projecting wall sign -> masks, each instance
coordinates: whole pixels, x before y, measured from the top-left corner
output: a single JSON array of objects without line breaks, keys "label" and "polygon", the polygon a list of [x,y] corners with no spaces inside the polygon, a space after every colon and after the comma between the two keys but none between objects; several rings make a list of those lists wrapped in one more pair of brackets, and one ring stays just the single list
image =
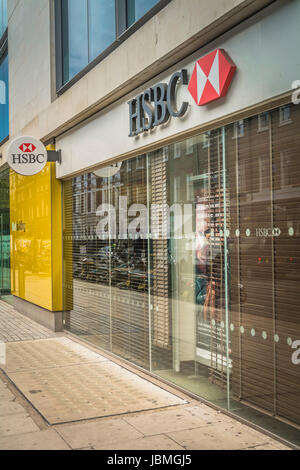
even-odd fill
[{"label": "projecting wall sign", "polygon": [[44,145],[38,140],[28,136],[22,136],[12,141],[7,150],[7,161],[10,167],[17,173],[21,175],[28,176],[34,175],[42,171],[47,162],[47,151]]},{"label": "projecting wall sign", "polygon": [[41,172],[44,168],[47,162],[52,162],[56,161],[60,162],[60,152],[52,151],[47,151],[42,142],[30,136],[21,136],[12,141],[8,147],[6,157],[8,163],[12,170],[21,175],[26,176],[32,176]]}]

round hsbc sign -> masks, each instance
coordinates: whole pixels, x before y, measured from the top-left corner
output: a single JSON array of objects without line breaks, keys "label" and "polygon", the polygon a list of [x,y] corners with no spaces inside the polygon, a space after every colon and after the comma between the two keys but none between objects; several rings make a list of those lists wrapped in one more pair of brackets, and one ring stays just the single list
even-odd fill
[{"label": "round hsbc sign", "polygon": [[42,171],[47,162],[47,151],[44,145],[40,141],[28,136],[23,136],[12,141],[7,150],[7,161],[12,170],[21,175],[28,176],[34,175]]}]

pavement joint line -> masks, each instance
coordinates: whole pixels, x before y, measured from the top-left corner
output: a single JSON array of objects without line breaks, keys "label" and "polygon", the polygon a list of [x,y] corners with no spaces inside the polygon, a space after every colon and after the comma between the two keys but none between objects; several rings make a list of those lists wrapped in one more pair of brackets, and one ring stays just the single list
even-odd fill
[{"label": "pavement joint line", "polygon": [[[0,381],[1,379],[1,374],[3,374],[7,380],[7,384],[11,384],[11,387],[8,387],[12,393],[16,396],[15,392],[16,390],[31,410],[34,410],[47,426],[51,426],[51,425],[48,421],[32,403],[27,398],[24,394],[16,385],[10,378],[2,368],[0,368]],[[38,427],[42,430],[40,426],[36,421],[34,418],[33,413],[29,413],[29,409],[28,411],[24,406],[25,409]]]},{"label": "pavement joint line", "polygon": [[69,448],[70,450],[74,450],[71,445],[67,442],[63,435],[59,432],[59,430],[54,427],[53,428],[53,429],[58,436],[62,439]]},{"label": "pavement joint line", "polygon": [[[244,447],[238,450],[256,449],[255,448],[267,445],[271,444],[270,443],[270,441],[268,441],[258,444],[250,446]],[[276,447],[275,445],[271,443],[274,447]],[[276,450],[280,450],[279,448]]]},{"label": "pavement joint line", "polygon": [[162,433],[164,434],[160,434],[162,435],[173,441],[173,442],[181,447],[182,447],[183,450],[188,450],[186,446],[185,446],[181,443],[177,442],[174,438],[170,436],[166,433]]},{"label": "pavement joint line", "polygon": [[[169,404],[171,405],[166,405],[161,407],[155,408],[151,408],[139,410],[129,411],[113,414],[102,416],[97,416],[90,418],[85,418],[67,421],[61,422],[63,421],[49,423],[50,426],[57,426],[73,424],[79,423],[81,424],[84,422],[90,422],[106,418],[112,419],[115,418],[123,418],[124,416],[131,415],[134,413],[145,413],[151,411],[157,411],[172,408],[178,406],[183,406],[183,403],[182,405],[178,404]],[[47,422],[48,424],[47,418],[43,417]],[[35,408],[33,404],[32,406]]]}]

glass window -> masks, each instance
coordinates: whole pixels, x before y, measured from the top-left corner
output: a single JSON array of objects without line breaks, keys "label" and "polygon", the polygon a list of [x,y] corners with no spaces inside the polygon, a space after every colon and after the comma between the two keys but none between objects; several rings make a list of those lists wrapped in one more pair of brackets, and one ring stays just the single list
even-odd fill
[{"label": "glass window", "polygon": [[62,0],[62,36],[63,58],[63,83],[67,82],[83,69],[115,40],[115,0]]},{"label": "glass window", "polygon": [[5,31],[7,27],[8,22],[7,13],[7,0],[0,0],[0,37],[2,36]]},{"label": "glass window", "polygon": [[[300,338],[299,305],[300,258],[299,253],[300,221],[300,136],[299,131],[300,107],[291,107],[292,119],[289,126],[280,126],[280,108],[268,112],[260,121],[265,132],[257,133],[258,115],[243,120],[243,137],[238,141],[232,138],[236,129],[236,137],[241,137],[240,122],[193,137],[193,146],[187,139],[123,163],[116,174],[108,178],[97,178],[97,189],[104,194],[96,204],[83,204],[78,212],[75,196],[82,197],[88,190],[64,182],[64,207],[66,226],[64,231],[65,283],[65,300],[66,322],[68,329],[175,384],[264,427],[270,426],[284,438],[299,442],[300,409],[298,405],[300,390],[299,351],[295,344]],[[129,171],[128,162],[134,163]]]},{"label": "glass window", "polygon": [[154,5],[158,3],[159,0],[127,0],[127,27],[129,27],[148,12]]},{"label": "glass window", "polygon": [[[61,70],[57,86],[60,88],[73,78],[91,62],[114,43],[116,44],[117,33],[119,36],[156,4],[160,0],[118,0],[118,8],[116,8],[116,0],[56,0],[57,14],[61,15],[61,30],[57,33],[62,37],[56,42],[62,46]],[[116,24],[118,24],[118,34],[117,32]]]},{"label": "glass window", "polygon": [[280,113],[280,124],[286,124],[291,122],[291,112],[290,105],[285,105],[287,106],[282,106],[279,111]]},{"label": "glass window", "polygon": [[9,96],[8,91],[8,55],[6,54],[0,61],[0,142],[6,138],[9,134],[9,107],[8,100]]},{"label": "glass window", "polygon": [[258,115],[258,130],[259,132],[264,131],[269,129],[269,114],[268,112],[264,112]]},{"label": "glass window", "polygon": [[88,38],[87,5],[87,1],[77,0],[63,0],[63,18],[64,22],[63,27],[63,70],[64,84],[68,81],[88,64]]},{"label": "glass window", "polygon": [[233,132],[233,138],[239,138],[244,136],[244,122],[243,120],[239,120],[239,121],[234,123]]},{"label": "glass window", "polygon": [[115,0],[89,0],[88,4],[89,28],[89,62],[91,61],[110,45],[115,39]]}]

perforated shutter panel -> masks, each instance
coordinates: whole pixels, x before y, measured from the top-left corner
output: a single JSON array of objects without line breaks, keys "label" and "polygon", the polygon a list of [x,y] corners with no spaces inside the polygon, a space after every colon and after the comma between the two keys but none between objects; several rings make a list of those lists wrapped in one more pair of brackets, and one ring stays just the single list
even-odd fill
[{"label": "perforated shutter panel", "polygon": [[[112,321],[112,351],[145,368],[149,368],[149,318],[147,240],[141,231],[132,238],[125,240],[116,239],[111,241],[115,251],[123,261],[124,267],[119,269],[117,261],[112,267],[111,271],[113,275],[112,284],[112,299],[111,303]],[[112,197],[113,204],[117,208],[118,196],[127,196],[128,209],[136,203],[147,207],[147,179],[146,156],[144,155],[123,163],[118,186],[113,178],[112,186],[119,189],[113,189],[114,193]],[[132,221],[133,216],[128,218],[128,224]],[[119,222],[119,214],[117,210],[117,225]]]},{"label": "perforated shutter panel", "polygon": [[[300,337],[299,306],[299,223],[300,219],[299,202],[300,195],[299,134],[299,110],[294,106],[290,106],[291,120],[283,123],[280,119],[281,110],[277,109],[269,113],[269,124],[262,129],[257,115],[244,121],[244,135],[237,139],[232,139],[234,130],[232,126],[228,140],[228,165],[230,192],[231,233],[230,244],[230,270],[231,320],[235,327],[232,333],[232,371],[231,378],[232,390],[235,396],[276,415],[299,424],[300,418],[299,398],[300,394],[300,370],[292,362],[292,349],[288,343]],[[239,229],[240,237],[234,234]]]},{"label": "perforated shutter panel", "polygon": [[276,233],[274,237],[274,277],[275,329],[279,339],[275,344],[275,355],[274,359],[275,371],[275,390],[276,398],[274,406],[277,415],[300,424],[300,366],[292,363],[292,354],[295,350],[287,343],[288,339],[295,340],[300,339],[300,239],[300,136],[299,132],[300,120],[300,107],[290,104],[290,121],[281,122],[279,110],[272,112],[272,145],[273,189],[273,216]]},{"label": "perforated shutter panel", "polygon": [[99,261],[99,252],[107,247],[107,241],[99,239],[96,235],[96,227],[99,220],[96,215],[96,207],[107,200],[107,183],[91,174],[86,173],[73,179],[72,181],[64,183],[64,218],[65,222],[64,233],[64,269],[65,273],[64,286],[66,309],[70,311],[67,317],[67,323],[66,327],[76,334],[85,336],[92,341],[104,347],[109,349],[110,318],[109,303],[108,266],[103,267]]},{"label": "perforated shutter panel", "polygon": [[66,328],[69,327],[70,315],[69,313],[73,308],[73,242],[72,221],[73,215],[72,198],[73,200],[72,181],[71,179],[63,183],[63,271],[64,269],[63,278],[64,286],[63,290],[64,294],[64,307],[66,324]]},{"label": "perforated shutter panel", "polygon": [[[170,345],[169,299],[169,294],[168,290],[169,282],[168,255],[168,241],[166,237],[160,236],[160,238],[152,240],[152,270],[153,272],[152,297],[153,339],[153,345],[168,349]],[[160,205],[162,208],[168,204],[167,169],[167,165],[164,159],[163,152],[157,152],[151,156],[151,205]],[[160,229],[167,226],[167,212],[163,210],[159,219],[153,218],[158,225],[150,228],[158,234]]]}]

